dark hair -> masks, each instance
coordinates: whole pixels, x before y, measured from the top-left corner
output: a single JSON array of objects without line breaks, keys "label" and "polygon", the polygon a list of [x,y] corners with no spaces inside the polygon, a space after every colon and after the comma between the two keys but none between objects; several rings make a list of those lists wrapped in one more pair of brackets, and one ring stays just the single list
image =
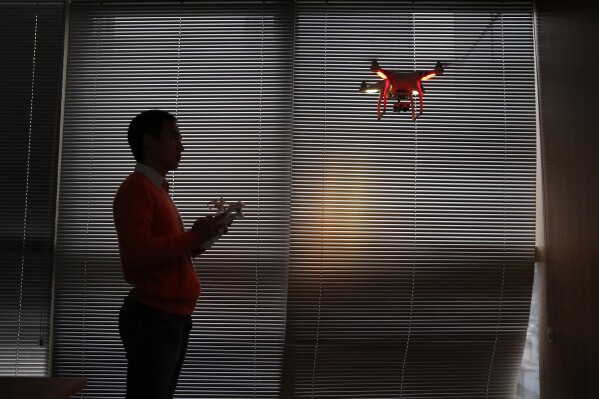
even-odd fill
[{"label": "dark hair", "polygon": [[164,122],[171,121],[177,121],[176,117],[166,111],[158,110],[149,110],[141,113],[131,120],[128,130],[128,141],[134,157],[138,163],[143,160],[143,134],[148,133],[158,138],[159,138],[164,127]]}]

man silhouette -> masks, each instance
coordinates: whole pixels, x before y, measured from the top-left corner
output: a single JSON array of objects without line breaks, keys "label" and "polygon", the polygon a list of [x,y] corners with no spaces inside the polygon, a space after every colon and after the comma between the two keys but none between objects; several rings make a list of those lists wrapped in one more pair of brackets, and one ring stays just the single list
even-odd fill
[{"label": "man silhouette", "polygon": [[198,218],[190,230],[186,229],[180,214],[170,196],[165,176],[169,171],[177,169],[184,149],[176,118],[167,112],[159,110],[149,110],[138,115],[131,121],[128,131],[128,141],[137,163],[134,171],[123,181],[116,194],[113,204],[113,216],[119,244],[119,250],[124,279],[134,287],[125,299],[119,314],[119,332],[128,358],[126,399],[164,399],[173,397],[181,368],[186,353],[191,323],[191,316],[200,293],[200,281],[192,263],[192,258],[203,252],[199,245],[224,232],[217,219],[207,216]]}]

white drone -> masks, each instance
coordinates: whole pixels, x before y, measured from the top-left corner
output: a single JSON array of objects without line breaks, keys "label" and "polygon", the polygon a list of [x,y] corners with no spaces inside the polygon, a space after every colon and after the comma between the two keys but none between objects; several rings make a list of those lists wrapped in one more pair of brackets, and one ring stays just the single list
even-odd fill
[{"label": "white drone", "polygon": [[207,203],[207,208],[215,208],[217,211],[213,218],[218,221],[217,226],[219,226],[217,235],[211,239],[205,242],[201,246],[202,248],[207,249],[211,247],[227,230],[227,229],[237,217],[242,218],[244,217],[243,212],[245,205],[243,202],[239,201],[233,204],[228,204],[221,195],[220,199],[214,200]]}]

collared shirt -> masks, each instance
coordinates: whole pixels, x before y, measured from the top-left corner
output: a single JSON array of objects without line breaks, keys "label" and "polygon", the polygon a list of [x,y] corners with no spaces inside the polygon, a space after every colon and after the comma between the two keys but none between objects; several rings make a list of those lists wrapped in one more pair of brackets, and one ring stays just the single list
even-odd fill
[{"label": "collared shirt", "polygon": [[[151,167],[147,165],[141,163],[137,163],[135,167],[135,171],[144,174],[157,188],[162,190],[166,195],[171,205],[173,212],[177,219],[181,228],[182,233],[186,231],[184,222],[174,202],[170,196],[169,191],[169,185],[165,178],[161,174]],[[192,253],[189,254],[190,258],[193,259]]]},{"label": "collared shirt", "polygon": [[152,181],[152,182],[156,187],[161,188],[164,183],[168,183],[164,177],[161,174],[151,167],[141,163],[137,163],[135,167],[135,171],[141,172]]}]

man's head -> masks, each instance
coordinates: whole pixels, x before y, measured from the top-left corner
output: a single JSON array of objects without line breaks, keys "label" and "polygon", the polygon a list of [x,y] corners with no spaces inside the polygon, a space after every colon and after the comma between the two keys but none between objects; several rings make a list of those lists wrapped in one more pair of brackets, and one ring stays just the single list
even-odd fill
[{"label": "man's head", "polygon": [[181,158],[181,154],[184,150],[177,124],[177,119],[168,112],[159,110],[147,110],[134,117],[129,126],[128,133],[128,141],[136,161],[153,167],[164,174],[169,171],[177,169]]}]

